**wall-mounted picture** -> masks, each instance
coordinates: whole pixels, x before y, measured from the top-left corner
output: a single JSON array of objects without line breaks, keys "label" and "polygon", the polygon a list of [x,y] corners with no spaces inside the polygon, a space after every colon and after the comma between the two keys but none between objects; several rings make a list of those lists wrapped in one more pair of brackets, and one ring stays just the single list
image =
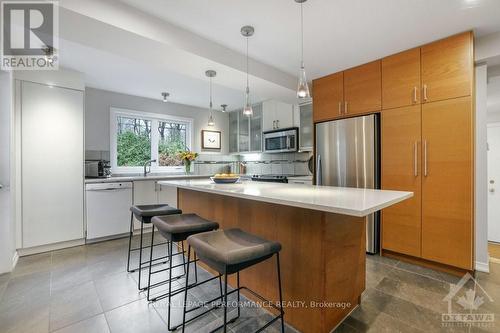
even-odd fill
[{"label": "wall-mounted picture", "polygon": [[202,130],[202,149],[207,149],[220,150],[221,148],[221,132],[219,131],[206,130]]}]

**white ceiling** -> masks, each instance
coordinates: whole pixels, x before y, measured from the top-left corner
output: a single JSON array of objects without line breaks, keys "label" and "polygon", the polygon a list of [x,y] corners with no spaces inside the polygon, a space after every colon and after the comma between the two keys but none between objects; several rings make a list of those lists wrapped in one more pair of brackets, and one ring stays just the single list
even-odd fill
[{"label": "white ceiling", "polygon": [[[305,57],[307,72],[310,79],[315,78],[360,64],[469,29],[474,29],[479,36],[500,30],[500,0],[309,0],[304,5],[305,43]],[[241,26],[249,24],[254,26],[257,31],[251,41],[250,53],[253,58],[295,75],[299,64],[299,5],[292,0],[168,0],[119,0],[145,12],[158,17],[234,50],[244,52],[244,41],[239,31]]]},{"label": "white ceiling", "polygon": [[[61,66],[84,72],[88,86],[135,95],[159,99],[162,91],[169,91],[173,102],[204,107],[208,105],[208,81],[204,74],[207,69],[217,69],[214,93],[215,105],[228,104],[231,110],[239,108],[243,103],[243,93],[245,77],[245,40],[240,34],[241,25],[255,25],[256,32],[250,43],[250,80],[253,102],[272,98],[289,102],[295,101],[296,74],[299,60],[299,5],[290,0],[60,0]],[[313,79],[466,30],[474,29],[479,36],[500,30],[500,0],[310,0],[304,4],[305,26],[305,56],[308,78]]]}]

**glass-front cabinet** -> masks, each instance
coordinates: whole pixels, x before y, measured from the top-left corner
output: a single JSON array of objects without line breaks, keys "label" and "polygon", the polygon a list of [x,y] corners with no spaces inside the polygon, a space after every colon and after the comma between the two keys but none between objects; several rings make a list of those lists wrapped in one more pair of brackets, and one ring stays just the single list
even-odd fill
[{"label": "glass-front cabinet", "polygon": [[241,110],[237,113],[239,113],[239,136],[238,134],[239,141],[239,145],[238,143],[240,153],[249,152],[250,150],[250,130],[249,123],[250,117],[244,115],[242,110]]},{"label": "glass-front cabinet", "polygon": [[299,151],[313,151],[313,106],[312,102],[310,103],[306,103],[299,105],[299,115],[300,119],[299,134]]},{"label": "glass-front cabinet", "polygon": [[262,152],[262,131],[263,111],[262,102],[253,106],[253,114],[250,120],[250,150],[253,152]]},{"label": "glass-front cabinet", "polygon": [[262,152],[262,103],[252,105],[253,109],[253,115],[250,117],[244,115],[241,109],[229,113],[229,153],[235,153]]},{"label": "glass-front cabinet", "polygon": [[236,112],[230,112],[229,115],[229,153],[237,153],[238,151],[238,129],[239,131],[238,116],[239,112],[235,111]]}]

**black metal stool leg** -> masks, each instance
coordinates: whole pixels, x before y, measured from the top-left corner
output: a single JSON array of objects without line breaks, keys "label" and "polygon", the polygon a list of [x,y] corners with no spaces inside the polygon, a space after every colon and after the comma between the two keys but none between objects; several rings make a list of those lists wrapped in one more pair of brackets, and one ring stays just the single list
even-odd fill
[{"label": "black metal stool leg", "polygon": [[278,284],[279,292],[280,306],[281,326],[281,332],[283,333],[285,332],[284,321],[284,316],[283,303],[282,294],[281,277],[280,266],[279,253],[280,252],[276,253],[277,263]]},{"label": "black metal stool leg", "polygon": [[[183,315],[182,326],[182,333],[186,332],[185,331],[186,318],[187,302],[188,293],[189,281],[189,269],[190,265],[189,264],[189,259],[186,271],[186,279],[184,293]],[[190,257],[191,247],[189,244],[188,249],[188,258]],[[169,315],[169,319],[170,321],[170,317]]]},{"label": "black metal stool leg", "polygon": [[[167,326],[169,331],[170,331],[174,330],[171,328],[171,307],[172,287],[172,264],[173,258],[171,255],[169,262],[169,273],[168,300],[168,310],[167,308],[168,314],[168,321]],[[173,241],[170,241],[169,248],[169,252],[172,253],[173,251]],[[181,255],[184,256],[184,254]]]},{"label": "black metal stool leg", "polygon": [[138,289],[141,290],[142,290],[141,283],[142,263],[142,259],[143,241],[143,232],[144,224],[141,220],[140,239],[139,256],[138,275],[139,273],[138,282]]},{"label": "black metal stool leg", "polygon": [[152,226],[152,231],[151,242],[150,253],[149,266],[148,275],[147,294],[147,300],[150,301],[150,293],[151,287],[150,289],[151,283],[151,271],[153,259],[153,253],[154,235],[154,230],[155,226],[153,224]]},{"label": "black metal stool leg", "polygon": [[224,314],[223,321],[224,319],[223,326],[223,332],[226,333],[227,331],[227,312],[228,300],[227,289],[228,281],[228,276],[227,271],[224,275],[224,305],[223,303],[224,310]]},{"label": "black metal stool leg", "polygon": [[130,226],[129,238],[128,251],[127,268],[127,272],[133,272],[130,269],[130,264],[131,250],[131,246],[133,234],[133,214],[131,211]]},{"label": "black metal stool leg", "polygon": [[240,275],[238,270],[237,275],[237,309],[237,317],[232,320],[234,320],[238,319],[240,316]]}]

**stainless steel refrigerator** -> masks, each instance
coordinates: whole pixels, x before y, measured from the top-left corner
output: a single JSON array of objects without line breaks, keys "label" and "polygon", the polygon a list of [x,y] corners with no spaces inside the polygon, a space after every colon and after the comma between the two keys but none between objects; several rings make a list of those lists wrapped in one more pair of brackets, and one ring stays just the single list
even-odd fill
[{"label": "stainless steel refrigerator", "polygon": [[[379,115],[370,115],[327,122],[316,124],[316,184],[319,185],[376,189],[380,188],[380,154]],[[371,253],[377,253],[379,249],[379,238],[380,212],[367,216],[366,245],[366,252]]]}]

